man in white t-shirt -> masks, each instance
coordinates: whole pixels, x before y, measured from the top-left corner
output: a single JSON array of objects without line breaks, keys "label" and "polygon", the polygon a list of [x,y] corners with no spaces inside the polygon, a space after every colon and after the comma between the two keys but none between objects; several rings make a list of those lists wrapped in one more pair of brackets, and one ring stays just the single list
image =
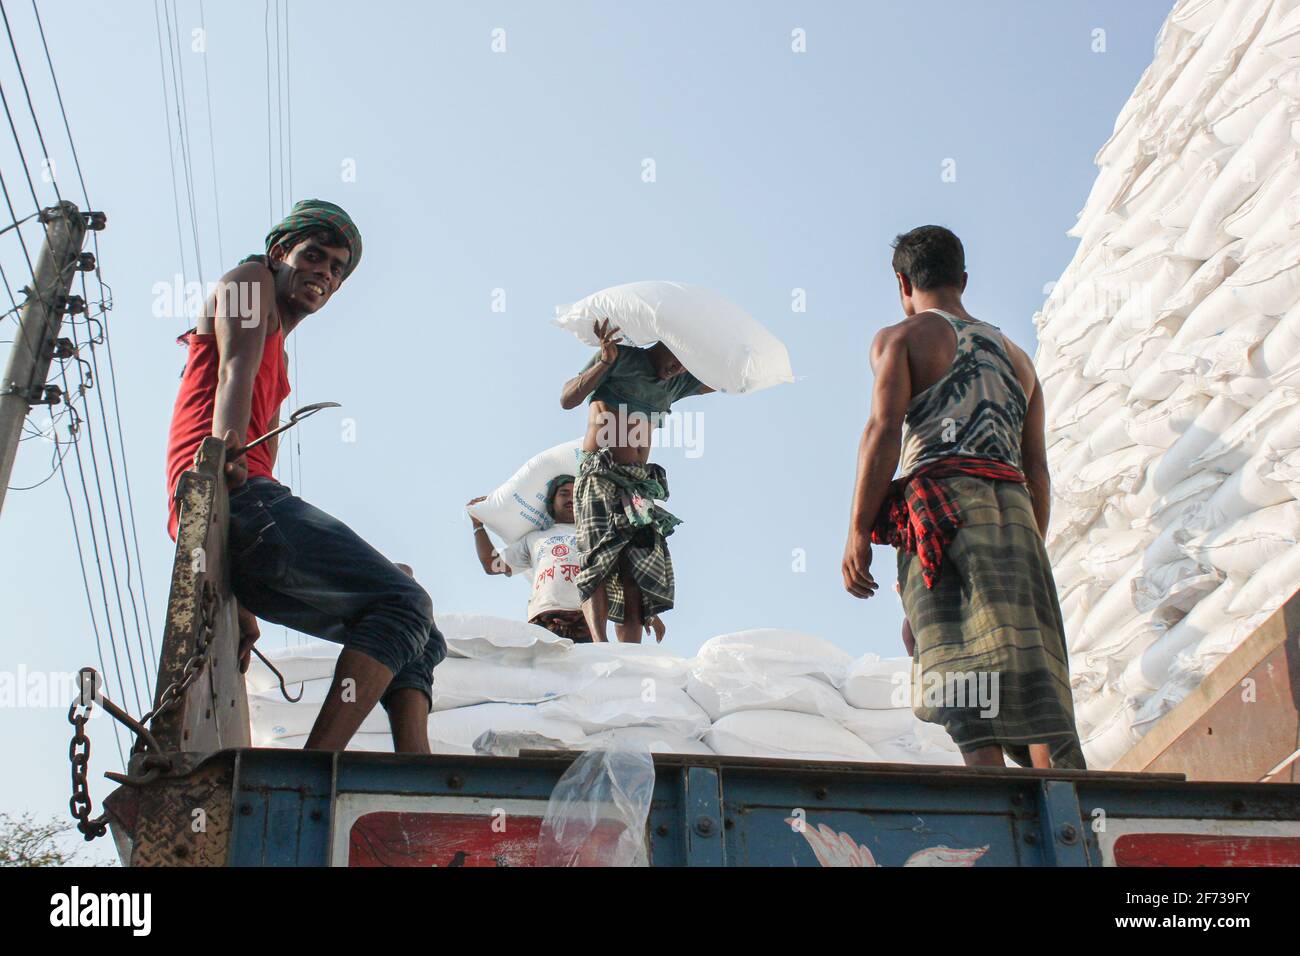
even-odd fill
[{"label": "man in white t-shirt", "polygon": [[[507,575],[532,569],[532,591],[527,610],[528,621],[576,642],[591,642],[591,635],[581,610],[581,600],[576,581],[579,565],[573,507],[573,475],[562,475],[552,481],[547,488],[547,509],[554,522],[549,528],[528,533],[500,554],[494,550],[482,523],[472,517],[476,551],[485,573]],[[478,497],[468,504],[484,500]]]}]

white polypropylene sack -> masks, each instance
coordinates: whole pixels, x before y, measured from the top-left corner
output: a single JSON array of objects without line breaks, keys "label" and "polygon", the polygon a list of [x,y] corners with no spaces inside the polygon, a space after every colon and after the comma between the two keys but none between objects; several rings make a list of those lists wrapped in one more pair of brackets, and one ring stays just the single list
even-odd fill
[{"label": "white polypropylene sack", "polygon": [[686,693],[715,721],[728,714],[745,710],[783,710],[815,714],[835,719],[850,709],[838,690],[823,681],[803,675],[756,675],[751,671],[730,671],[715,667],[693,669],[688,676]]},{"label": "white polypropylene sack", "polygon": [[[278,689],[248,693],[248,703],[252,746],[266,746],[279,739],[305,737],[313,727],[331,683],[330,678],[313,680],[290,686],[290,693],[302,698],[296,703],[284,699]],[[361,733],[388,733],[389,726],[382,708],[376,707],[365,719],[359,729]]]},{"label": "white polypropylene sack", "polygon": [[1196,417],[1183,434],[1160,459],[1151,465],[1148,478],[1154,489],[1163,494],[1189,479],[1195,471],[1190,466],[1192,461],[1215,442],[1221,434],[1246,413],[1246,406],[1222,396],[1213,399]]},{"label": "white polypropylene sack", "polygon": [[808,675],[838,686],[843,683],[852,660],[849,654],[824,639],[797,631],[773,628],[762,628],[735,632],[714,637],[701,646],[696,658],[696,667],[752,674],[758,677],[793,676]]},{"label": "white polypropylene sack", "polygon": [[1156,316],[1160,321],[1185,319],[1201,302],[1239,268],[1245,240],[1238,240],[1227,244],[1202,263],[1183,286],[1158,309]]},{"label": "white polypropylene sack", "polygon": [[1251,512],[1283,503],[1295,497],[1289,487],[1271,477],[1277,456],[1272,450],[1266,449],[1256,453],[1223,482],[1206,503],[1206,523],[1213,525],[1223,525],[1243,517]]},{"label": "white polypropylene sack", "polygon": [[1224,428],[1210,444],[1187,464],[1190,471],[1205,469],[1230,475],[1264,447],[1283,452],[1295,449],[1300,443],[1300,390],[1284,387],[1276,389],[1229,426]]},{"label": "white polypropylene sack", "polygon": [[836,721],[873,747],[884,741],[897,741],[908,739],[920,741],[926,734],[925,728],[937,728],[954,748],[946,733],[935,725],[925,723],[916,718],[910,707],[891,709],[863,709],[851,708],[842,714]]},{"label": "white polypropylene sack", "polygon": [[1170,448],[1187,429],[1210,401],[1209,396],[1186,389],[1180,389],[1159,404],[1123,420],[1130,438],[1137,444],[1164,449]]},{"label": "white polypropylene sack", "polygon": [[1198,205],[1194,216],[1174,248],[1181,255],[1203,259],[1221,247],[1227,235],[1222,228],[1223,221],[1257,190],[1260,184],[1294,144],[1290,137],[1290,127],[1296,116],[1296,107],[1288,102],[1278,101],[1251,132],[1249,139],[1235,151]]},{"label": "white polypropylene sack", "polygon": [[544,715],[540,710],[541,705],[487,703],[431,713],[428,724],[430,748],[433,753],[476,754],[475,742],[487,732],[517,736],[526,735],[538,739],[540,749],[578,749],[588,734],[575,722]]},{"label": "white polypropylene sack", "polygon": [[1241,589],[1242,581],[1238,578],[1227,578],[1211,593],[1205,597],[1181,620],[1140,653],[1131,656],[1117,682],[1118,689],[1128,696],[1143,697],[1154,692],[1168,680],[1170,668],[1179,652],[1194,644],[1207,634],[1231,622],[1228,605]]},{"label": "white polypropylene sack", "polygon": [[1135,519],[1134,524],[1159,532],[1177,524],[1188,512],[1207,501],[1223,483],[1225,476],[1216,472],[1194,472],[1190,477],[1179,483],[1155,500],[1140,518]]},{"label": "white polypropylene sack", "polygon": [[565,655],[573,649],[573,642],[566,638],[561,638],[544,628],[523,621],[500,618],[489,615],[465,613],[437,613],[435,622],[446,641],[449,657],[462,657],[505,664],[528,663]]},{"label": "white polypropylene sack", "polygon": [[1158,454],[1158,450],[1145,446],[1133,445],[1105,456],[1084,466],[1076,473],[1065,478],[1059,491],[1062,496],[1076,505],[1087,505],[1099,503],[1117,494],[1126,494],[1135,490],[1144,479],[1148,467]]},{"label": "white polypropylene sack", "polygon": [[444,710],[489,702],[512,703],[537,703],[564,695],[574,687],[568,675],[549,669],[527,666],[511,666],[480,660],[448,657],[434,669],[434,710]]},{"label": "white polypropylene sack", "polygon": [[883,659],[874,654],[866,654],[852,662],[842,688],[843,696],[847,703],[856,708],[886,710],[910,705],[910,691],[912,662],[910,658],[891,658]]},{"label": "white polypropylene sack", "polygon": [[552,447],[534,456],[521,466],[509,479],[486,496],[485,500],[468,507],[468,512],[506,543],[513,543],[530,532],[545,529],[551,522],[546,507],[546,490],[549,482],[561,474],[576,474],[578,453],[581,447],[581,438]]},{"label": "white polypropylene sack", "polygon": [[592,327],[597,320],[609,319],[628,344],[641,347],[662,341],[694,377],[718,391],[741,394],[794,380],[786,347],[754,318],[723,296],[701,286],[665,281],[643,281],[607,288],[568,306],[557,307],[555,324],[577,335],[580,340],[593,347],[599,344]]},{"label": "white polypropylene sack", "polygon": [[581,689],[537,705],[538,712],[543,716],[577,724],[587,734],[618,728],[636,726],[652,727],[678,737],[698,738],[708,729],[710,721],[704,710],[681,689],[658,683],[651,677],[628,677],[612,676],[598,679],[587,684]]},{"label": "white polypropylene sack", "polygon": [[1126,697],[1108,721],[1098,727],[1081,742],[1086,761],[1090,769],[1103,770],[1111,766],[1141,739],[1145,728],[1135,727],[1134,720],[1141,702]]},{"label": "white polypropylene sack", "polygon": [[1238,593],[1233,595],[1227,607],[1227,614],[1237,619],[1262,611],[1272,611],[1287,601],[1300,585],[1300,547],[1292,547],[1274,560],[1270,561],[1245,580]]},{"label": "white polypropylene sack", "polygon": [[596,678],[609,676],[650,678],[665,686],[684,688],[691,661],[676,655],[659,644],[642,643],[600,642],[575,644],[567,653],[548,655],[536,662],[539,668],[556,671],[572,684],[580,686]]},{"label": "white polypropylene sack", "polygon": [[782,711],[768,711],[754,710],[731,714],[714,723],[703,740],[715,753],[751,757],[780,757],[790,759],[873,761],[877,759],[876,752],[862,739],[829,719],[814,715]]},{"label": "white polypropylene sack", "polygon": [[898,739],[871,743],[877,753],[877,757],[881,762],[894,763],[960,766],[964,761],[959,751],[941,748],[920,740],[914,737],[909,736]]},{"label": "white polypropylene sack", "polygon": [[1188,556],[1203,564],[1211,565],[1228,575],[1250,575],[1262,568],[1270,561],[1279,558],[1300,542],[1300,503],[1290,502],[1259,510],[1208,533],[1197,535],[1186,544],[1184,549]]}]

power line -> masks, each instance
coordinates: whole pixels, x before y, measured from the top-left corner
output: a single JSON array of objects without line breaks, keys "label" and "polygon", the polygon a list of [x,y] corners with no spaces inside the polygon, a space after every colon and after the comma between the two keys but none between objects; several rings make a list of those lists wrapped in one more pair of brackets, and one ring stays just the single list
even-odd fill
[{"label": "power line", "polygon": [[188,107],[184,84],[183,65],[178,67],[179,47],[178,31],[174,30],[172,21],[175,16],[174,1],[170,7],[164,1],[163,8],[167,29],[169,57],[171,61],[172,80],[180,140],[182,167],[184,172],[195,254],[196,274],[201,286],[203,282],[203,269],[194,186],[188,120]]},{"label": "power line", "polygon": [[[101,324],[102,334],[108,360],[113,408],[127,499],[132,540],[140,582],[141,601],[144,605],[145,625],[149,637],[153,660],[157,660],[140,548],[124,437],[111,340],[105,324]],[[52,59],[46,39],[36,0],[32,0],[33,10],[69,146],[87,210],[93,209]],[[111,293],[103,279],[102,264],[98,247],[98,230],[92,230],[91,234],[95,249],[95,273],[100,292],[99,315],[106,319],[111,306]],[[99,375],[93,335],[90,340],[91,353],[95,376],[103,386],[103,378]],[[121,504],[114,470],[114,491],[118,506],[119,524],[122,518]],[[82,278],[83,298],[88,304],[90,299],[83,272]],[[111,464],[112,460],[111,438],[107,438]],[[129,557],[128,553],[128,588],[131,584]],[[126,552],[125,528],[123,524],[123,548]],[[103,390],[99,394],[103,413]],[[92,319],[87,305],[87,322]],[[134,592],[131,592],[133,609],[135,609]],[[137,616],[137,633],[140,627]]]},{"label": "power line", "polygon": [[163,46],[161,18],[158,7],[159,0],[154,0],[154,6],[159,57],[161,84],[164,100],[164,116],[167,133],[168,156],[171,175],[172,191],[179,253],[180,259],[182,284],[186,277],[184,236],[181,222],[180,205],[171,122],[171,114]]},{"label": "power line", "polygon": [[[57,462],[57,469],[60,475],[72,525],[84,592],[91,618],[92,632],[94,636],[101,674],[108,675],[109,671],[106,665],[101,637],[95,613],[79,530],[76,519],[75,509],[61,455]],[[121,765],[125,766],[126,762],[117,721],[113,721],[114,737]],[[114,643],[111,647],[115,664],[113,673],[117,678],[121,699],[125,704],[126,698],[122,684],[120,667],[117,666],[116,647]],[[75,444],[75,432],[70,430],[70,441]],[[69,428],[75,428],[75,409],[74,413],[74,425]],[[65,400],[69,399],[65,389]],[[72,407],[69,400],[68,407]]]},{"label": "power line", "polygon": [[271,91],[270,71],[271,65],[269,24],[270,6],[270,0],[265,0],[264,11],[264,37],[266,72],[267,104],[267,165],[268,171],[268,219],[273,222],[276,217],[273,195],[273,186],[274,180],[272,160]]},{"label": "power line", "polygon": [[[4,4],[0,1],[0,16],[3,20],[28,107],[47,168],[58,201],[63,202],[58,188],[56,172],[52,164],[51,155],[46,145],[32,101],[30,91],[14,39]],[[40,208],[40,201],[35,199],[35,191],[33,186],[33,198],[37,207]],[[27,172],[29,183],[31,183],[30,171]],[[8,107],[6,102],[6,113],[8,113]],[[10,121],[12,127],[12,117]]]},{"label": "power line", "polygon": [[[125,683],[118,654],[117,639],[113,629],[112,614],[95,525],[85,467],[82,458],[79,440],[74,440],[72,444],[88,522],[92,551],[96,566],[101,600],[104,610],[104,620],[113,654],[116,675],[123,702],[127,700]],[[123,633],[123,644],[131,676],[131,689],[138,712],[143,712],[139,690],[138,676],[129,643]],[[67,378],[66,363],[61,363],[61,374],[66,400],[71,403],[72,391]],[[92,386],[86,385],[84,374],[77,392],[85,405],[85,390]],[[76,524],[74,508],[73,514],[74,528]],[[118,604],[120,612],[120,591]]]},{"label": "power line", "polygon": [[210,160],[212,174],[215,216],[217,230],[219,259],[218,272],[224,271],[225,266],[225,258],[221,224],[221,208],[218,190],[218,180],[215,153],[215,138],[209,79],[208,50],[208,41],[203,0],[199,0],[200,24],[204,39],[203,67],[204,73],[204,92],[208,124]]},{"label": "power line", "polygon": [[[105,316],[111,307],[111,291],[103,279],[96,236],[94,266],[100,301],[92,308],[85,257],[74,255],[62,266],[61,289],[66,290],[69,271],[82,271],[81,302],[84,306],[86,341],[82,344],[77,315],[81,308],[68,308],[69,318],[59,320],[66,306],[40,300],[44,286],[36,281],[36,271],[20,226],[36,216],[18,217],[8,185],[0,174],[0,191],[14,223],[0,232],[14,231],[33,281],[24,291],[30,301],[34,296],[53,320],[52,332],[65,322],[71,337],[57,351],[64,410],[50,413],[49,427],[54,443],[50,474],[33,485],[15,486],[15,491],[40,487],[59,473],[72,525],[85,596],[101,669],[108,674],[102,635],[107,631],[117,684],[124,704],[131,697],[142,711],[141,681],[132,650],[125,611],[129,599],[146,683],[149,678],[148,654],[144,650],[143,630],[148,629],[153,643],[129,478],[117,386]],[[92,403],[86,393],[97,384],[103,389],[97,346],[106,345],[118,444],[115,451],[107,399],[101,389],[97,401],[108,478],[112,481],[121,562],[109,517]],[[0,13],[32,123],[43,157],[45,174],[60,205],[63,200],[52,155],[40,121],[5,4],[0,0]],[[93,209],[36,0],[31,4],[77,178],[84,196],[86,213]],[[42,206],[9,98],[1,87],[0,98],[33,203],[39,212]],[[67,473],[67,446],[72,447],[86,520],[85,539]],[[101,630],[97,603],[92,594],[85,547],[87,537],[95,561],[104,626]],[[29,420],[24,420],[16,438],[51,437]],[[69,381],[67,361],[76,360],[80,381],[74,392]],[[7,276],[0,267],[0,280],[15,311],[19,309]],[[91,461],[89,470],[83,458],[80,437],[84,434]],[[121,655],[114,623],[114,605],[122,640]],[[128,515],[135,556],[134,567],[127,533]],[[66,422],[68,440],[59,439],[59,426]],[[124,599],[119,563],[123,565],[127,595]],[[124,759],[120,736],[114,728],[120,758]],[[103,567],[107,558],[112,595]],[[118,479],[117,457],[121,456],[123,475]],[[144,604],[145,625],[140,622],[140,603]],[[33,343],[24,336],[23,347],[33,350]],[[102,550],[97,525],[101,525],[104,538]],[[84,348],[89,348],[90,360],[81,357]],[[42,371],[48,366],[48,357],[38,366]],[[141,601],[136,599],[137,575]],[[126,506],[122,500],[123,484],[126,491]],[[102,224],[92,226],[92,236]]]}]

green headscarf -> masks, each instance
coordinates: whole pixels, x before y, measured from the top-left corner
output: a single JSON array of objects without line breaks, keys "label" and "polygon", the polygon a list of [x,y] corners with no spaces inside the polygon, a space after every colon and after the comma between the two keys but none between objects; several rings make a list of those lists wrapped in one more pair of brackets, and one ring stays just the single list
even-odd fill
[{"label": "green headscarf", "polygon": [[346,241],[351,254],[344,272],[344,280],[354,271],[362,256],[362,242],[359,230],[349,215],[338,205],[323,200],[309,199],[297,202],[287,216],[269,231],[266,238],[267,254],[276,243],[292,242],[302,235],[323,228],[329,228],[339,233]]}]

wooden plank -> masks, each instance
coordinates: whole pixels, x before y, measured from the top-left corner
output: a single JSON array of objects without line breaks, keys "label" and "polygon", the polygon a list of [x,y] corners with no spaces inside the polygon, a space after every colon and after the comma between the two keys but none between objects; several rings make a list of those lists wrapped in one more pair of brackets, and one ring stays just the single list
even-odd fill
[{"label": "wooden plank", "polygon": [[173,570],[154,701],[155,707],[166,687],[183,678],[186,662],[192,658],[207,619],[211,625],[211,648],[204,673],[188,688],[182,704],[158,716],[150,726],[163,751],[209,753],[220,749],[250,745],[247,699],[243,679],[238,670],[238,626],[236,606],[230,591],[226,545],[229,505],[224,479],[225,444],[211,437],[201,445],[194,468],[182,475],[178,488],[179,522]]},{"label": "wooden plank", "polygon": [[[1183,772],[1189,780],[1256,781],[1300,745],[1300,643],[1300,595],[1299,591],[1219,664],[1192,693],[1161,719],[1112,769],[1118,771]],[[1300,766],[1294,764],[1268,782],[1300,782]]]}]

